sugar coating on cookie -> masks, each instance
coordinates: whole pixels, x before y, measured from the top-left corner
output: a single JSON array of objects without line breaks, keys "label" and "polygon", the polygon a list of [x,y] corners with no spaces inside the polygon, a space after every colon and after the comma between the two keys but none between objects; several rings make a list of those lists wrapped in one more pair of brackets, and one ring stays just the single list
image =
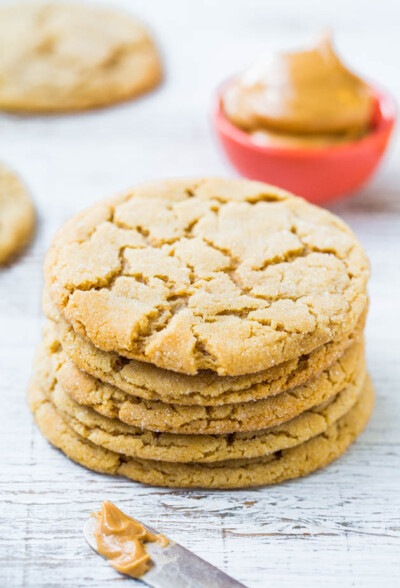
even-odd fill
[{"label": "sugar coating on cookie", "polygon": [[102,106],[130,98],[151,89],[158,84],[161,78],[161,65],[157,51],[146,30],[128,15],[103,8],[81,4],[59,4],[23,3],[0,7],[0,108],[13,111],[48,112],[76,110]]},{"label": "sugar coating on cookie", "polygon": [[23,249],[32,238],[36,222],[36,217],[34,207],[31,199],[26,189],[16,174],[0,165],[0,264],[4,264]]},{"label": "sugar coating on cookie", "polygon": [[48,292],[61,314],[73,328],[100,349],[148,362],[167,369],[194,375],[201,369],[211,369],[221,375],[238,375],[259,371],[301,355],[353,331],[367,303],[366,286],[369,274],[368,260],[361,246],[349,228],[336,216],[288,193],[262,183],[241,180],[201,179],[158,182],[137,187],[128,193],[100,203],[68,221],[58,233],[46,258],[45,275]]},{"label": "sugar coating on cookie", "polygon": [[374,391],[368,376],[362,393],[353,407],[343,416],[329,426],[325,432],[310,439],[299,445],[261,457],[247,460],[230,460],[213,463],[178,463],[129,457],[95,445],[75,432],[61,417],[51,402],[36,383],[32,381],[28,391],[28,400],[37,423],[42,433],[54,446],[59,448],[71,459],[94,471],[115,475],[122,475],[139,482],[160,486],[175,487],[230,488],[240,488],[277,483],[302,476],[327,465],[343,453],[364,428],[372,412],[374,400]]},{"label": "sugar coating on cookie", "polygon": [[67,357],[80,369],[104,382],[112,385],[129,394],[149,400],[160,400],[167,403],[208,406],[218,406],[262,399],[302,384],[321,373],[341,357],[348,348],[362,339],[366,313],[365,309],[353,332],[339,340],[334,340],[321,346],[309,353],[284,362],[260,372],[238,376],[221,376],[210,370],[203,370],[194,376],[159,368],[151,364],[121,357],[116,352],[106,352],[97,348],[85,338],[75,332],[67,322],[58,316],[57,322],[49,321],[45,331],[52,337],[58,338]]},{"label": "sugar coating on cookie", "polygon": [[226,434],[247,431],[255,431],[268,427],[279,425],[320,404],[331,399],[346,387],[359,391],[363,383],[365,375],[364,347],[362,343],[353,344],[341,357],[324,372],[300,386],[260,400],[221,406],[210,406],[176,405],[155,401],[149,401],[127,394],[116,388],[104,383],[81,371],[67,359],[56,339],[46,336],[39,349],[35,369],[38,381],[43,382],[55,380],[68,395],[79,404],[89,407],[107,418],[118,419],[125,424],[152,431],[179,434]]},{"label": "sugar coating on cookie", "polygon": [[90,408],[81,405],[71,398],[58,382],[56,377],[50,377],[39,381],[35,376],[35,381],[61,417],[77,434],[96,445],[115,452],[134,457],[184,463],[189,462],[208,463],[232,459],[246,459],[259,457],[300,444],[315,436],[323,433],[336,421],[349,411],[360,396],[361,389],[355,386],[347,386],[333,398],[276,427],[245,433],[235,433],[228,435],[178,435],[166,433],[156,433],[126,424],[118,420],[105,417]]}]

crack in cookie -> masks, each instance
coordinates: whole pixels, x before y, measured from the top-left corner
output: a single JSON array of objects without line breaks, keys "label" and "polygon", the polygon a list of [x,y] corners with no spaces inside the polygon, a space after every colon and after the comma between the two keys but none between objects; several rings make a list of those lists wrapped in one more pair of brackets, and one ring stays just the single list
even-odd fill
[{"label": "crack in cookie", "polygon": [[345,337],[353,331],[366,305],[366,285],[369,273],[368,262],[363,249],[347,226],[335,216],[287,193],[259,183],[246,181],[209,179],[161,182],[138,187],[122,197],[99,204],[79,215],[60,230],[46,259],[45,272],[48,293],[62,315],[76,331],[104,351],[114,351],[126,357],[152,363],[162,368],[190,374],[206,368],[221,375],[238,375],[260,371],[311,351],[335,339]]}]

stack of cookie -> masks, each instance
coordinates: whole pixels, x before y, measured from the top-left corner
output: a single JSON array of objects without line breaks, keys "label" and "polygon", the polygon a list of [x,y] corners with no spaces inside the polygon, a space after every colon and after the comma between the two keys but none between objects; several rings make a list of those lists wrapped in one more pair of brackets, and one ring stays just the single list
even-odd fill
[{"label": "stack of cookie", "polygon": [[230,488],[269,484],[301,476],[330,463],[345,450],[365,426],[373,406],[373,390],[365,369],[363,335],[367,304],[368,261],[362,247],[347,226],[335,216],[281,190],[261,183],[235,180],[204,179],[159,182],[141,186],[125,194],[100,203],[71,219],[59,231],[47,256],[45,266],[45,310],[49,319],[37,357],[28,399],[42,433],[73,460],[99,472],[124,475],[136,481],[165,486]]}]

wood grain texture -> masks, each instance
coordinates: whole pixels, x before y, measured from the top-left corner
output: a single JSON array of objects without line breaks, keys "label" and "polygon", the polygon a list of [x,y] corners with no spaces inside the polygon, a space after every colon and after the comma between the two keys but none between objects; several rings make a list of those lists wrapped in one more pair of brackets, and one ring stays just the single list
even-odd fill
[{"label": "wood grain texture", "polygon": [[59,452],[50,447],[36,429],[24,399],[34,351],[44,321],[40,309],[43,256],[57,227],[71,214],[101,198],[141,181],[185,175],[234,175],[217,147],[208,119],[214,88],[226,77],[241,68],[268,45],[291,45],[323,26],[333,26],[341,52],[369,78],[378,79],[400,99],[398,67],[400,12],[397,0],[374,3],[359,0],[327,2],[284,0],[273,4],[264,0],[230,0],[191,2],[180,0],[113,0],[151,23],[164,54],[167,72],[165,84],[158,91],[138,101],[107,110],[71,116],[33,118],[0,115],[0,158],[18,170],[33,193],[40,215],[38,235],[32,248],[16,263],[0,271],[0,404],[1,408],[0,479],[0,586],[40,587],[67,586],[86,588],[135,583],[122,577],[91,552],[82,537],[81,528],[88,514],[106,498],[167,534],[252,588],[275,587],[398,587],[400,572],[400,418],[399,295],[400,195],[399,146],[392,145],[392,152],[371,184],[359,194],[330,206],[352,226],[366,247],[372,263],[371,308],[367,328],[368,361],[377,392],[376,409],[367,430],[345,456],[326,469],[307,478],[270,488],[229,492],[172,491],[148,488],[128,481],[96,475],[70,462]]}]

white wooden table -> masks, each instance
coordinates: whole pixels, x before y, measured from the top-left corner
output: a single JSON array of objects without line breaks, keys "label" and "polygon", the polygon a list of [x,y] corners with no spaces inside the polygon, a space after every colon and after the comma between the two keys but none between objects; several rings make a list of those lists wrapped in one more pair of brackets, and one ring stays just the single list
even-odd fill
[{"label": "white wooden table", "polygon": [[40,309],[43,256],[57,227],[71,214],[97,200],[141,181],[180,175],[234,175],[216,145],[209,121],[212,92],[221,80],[240,69],[269,44],[292,45],[326,24],[334,27],[340,49],[362,72],[388,86],[400,100],[399,48],[400,9],[397,0],[374,3],[361,0],[303,1],[229,0],[193,2],[174,0],[114,1],[151,23],[165,55],[166,81],[160,90],[138,102],[84,115],[30,118],[0,115],[0,157],[20,172],[34,195],[40,218],[36,241],[23,258],[0,273],[0,373],[1,439],[0,586],[27,586],[36,588],[53,586],[94,587],[135,583],[120,576],[89,550],[80,531],[85,518],[106,498],[116,502],[119,506],[167,534],[253,588],[274,587],[398,586],[400,581],[400,358],[399,350],[400,308],[399,302],[400,188],[399,150],[395,144],[375,180],[359,194],[330,207],[350,223],[366,247],[372,262],[371,307],[367,330],[369,367],[378,392],[375,412],[366,431],[346,455],[325,470],[307,478],[270,488],[229,492],[184,491],[148,488],[128,481],[94,474],[71,462],[41,438],[24,400],[34,350],[44,321]]}]

